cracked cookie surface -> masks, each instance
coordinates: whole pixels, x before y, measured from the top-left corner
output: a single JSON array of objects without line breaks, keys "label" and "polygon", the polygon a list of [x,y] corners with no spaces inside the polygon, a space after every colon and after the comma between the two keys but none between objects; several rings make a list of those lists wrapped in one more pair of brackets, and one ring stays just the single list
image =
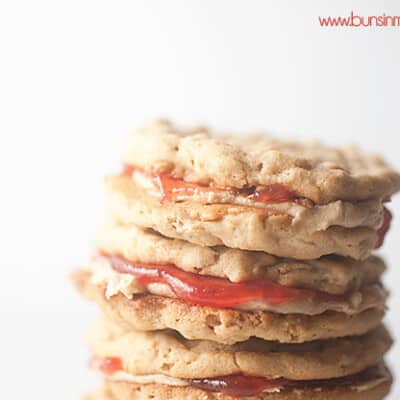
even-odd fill
[{"label": "cracked cookie surface", "polygon": [[385,352],[390,348],[392,341],[386,329],[382,326],[362,336],[310,342],[299,344],[284,344],[266,341],[253,338],[234,345],[225,345],[207,341],[187,340],[175,332],[137,332],[103,318],[93,326],[89,334],[89,345],[94,356],[98,358],[120,358],[123,371],[135,375],[143,375],[162,374],[172,378],[187,379],[207,378],[237,374],[256,376],[276,379],[283,378],[290,380],[305,380],[330,379],[355,374],[378,363]]},{"label": "cracked cookie surface", "polygon": [[122,158],[124,163],[137,166],[151,172],[166,172],[190,182],[196,182],[223,187],[241,188],[251,186],[267,185],[276,183],[286,185],[298,194],[317,203],[323,204],[336,200],[358,201],[367,199],[388,197],[400,188],[400,176],[375,155],[369,155],[354,147],[333,148],[314,142],[298,142],[279,139],[264,135],[229,135],[219,134],[215,135],[204,127],[187,130],[181,130],[166,120],[156,120],[144,126],[125,140]]}]

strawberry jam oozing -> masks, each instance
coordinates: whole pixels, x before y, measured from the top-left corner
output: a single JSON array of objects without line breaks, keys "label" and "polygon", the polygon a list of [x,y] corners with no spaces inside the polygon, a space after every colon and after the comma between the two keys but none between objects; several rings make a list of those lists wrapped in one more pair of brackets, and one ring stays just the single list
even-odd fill
[{"label": "strawberry jam oozing", "polygon": [[167,174],[151,174],[144,171],[140,168],[124,165],[122,175],[127,176],[131,176],[134,171],[138,171],[150,181],[161,193],[164,199],[175,201],[201,194],[206,194],[231,193],[232,195],[244,197],[255,202],[270,203],[276,203],[294,201],[299,199],[297,195],[281,184],[273,184],[256,189],[256,188],[235,189],[229,188],[224,189],[211,187],[195,183],[187,182],[181,179],[175,178]]},{"label": "strawberry jam oozing", "polygon": [[[385,376],[385,371],[379,367],[372,367],[353,375],[326,380],[293,381],[282,378],[274,379],[270,379],[263,377],[238,374],[216,377],[196,379],[182,379],[190,386],[206,391],[223,393],[234,397],[255,396],[267,390],[271,390],[279,388],[317,388],[354,385],[366,383],[381,378]],[[93,357],[91,361],[91,367],[109,377],[118,371],[122,371],[122,359],[115,357],[111,357],[103,358]]]},{"label": "strawberry jam oozing", "polygon": [[202,390],[214,392],[219,392],[236,397],[249,396],[254,396],[266,390],[276,388],[282,386],[283,380],[277,379],[270,380],[264,377],[248,376],[239,374],[237,375],[233,375],[201,379],[194,379],[190,380],[190,385]]},{"label": "strawberry jam oozing", "polygon": [[242,374],[200,379],[193,379],[187,382],[192,386],[206,391],[221,392],[235,397],[250,396],[255,396],[264,391],[279,388],[294,388],[298,389],[307,387],[318,389],[318,388],[344,386],[358,385],[380,379],[386,375],[382,368],[371,367],[356,374],[343,377],[326,380],[293,381],[281,378],[279,379],[270,379],[262,377],[244,375]]},{"label": "strawberry jam oozing", "polygon": [[392,218],[392,213],[391,215],[390,211],[386,208],[385,207],[384,212],[383,222],[381,226],[377,231],[378,238],[376,243],[375,248],[377,248],[381,247],[384,241],[385,236],[388,231],[390,227]]},{"label": "strawberry jam oozing", "polygon": [[[283,185],[279,184],[273,184],[259,188],[253,188],[235,189],[229,188],[223,189],[210,187],[194,183],[186,182],[184,180],[175,178],[167,174],[150,174],[139,168],[128,165],[124,165],[121,175],[126,176],[132,176],[135,170],[147,178],[161,193],[164,200],[179,201],[200,194],[208,194],[229,193],[236,196],[240,196],[259,203],[271,203],[294,202],[298,203],[308,208],[313,207],[314,203],[308,199],[298,197],[295,193]],[[383,222],[381,226],[377,231],[378,236],[375,248],[381,247],[385,236],[390,227],[392,216],[388,209],[385,208]]]},{"label": "strawberry jam oozing", "polygon": [[117,357],[111,357],[101,358],[93,357],[90,362],[91,367],[99,371],[105,375],[111,375],[117,372],[122,370],[123,368],[121,359]]},{"label": "strawberry jam oozing", "polygon": [[99,256],[106,259],[114,270],[120,273],[129,274],[135,277],[138,284],[144,287],[153,283],[159,283],[168,285],[177,297],[188,303],[193,304],[218,308],[228,308],[237,307],[255,301],[262,301],[274,306],[283,305],[296,300],[305,299],[311,300],[316,298],[330,300],[335,300],[340,297],[310,290],[285,287],[267,279],[237,283],[233,283],[226,279],[206,276],[180,270],[176,266],[168,264],[146,264],[138,262],[133,262],[119,256],[103,254]]}]

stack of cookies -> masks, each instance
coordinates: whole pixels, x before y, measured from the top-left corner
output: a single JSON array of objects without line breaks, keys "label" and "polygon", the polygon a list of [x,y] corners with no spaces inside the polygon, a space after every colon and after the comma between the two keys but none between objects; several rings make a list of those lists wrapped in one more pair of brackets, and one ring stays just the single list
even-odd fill
[{"label": "stack of cookies", "polygon": [[370,252],[381,246],[392,217],[385,204],[400,187],[400,176],[377,157],[364,154],[355,148],[333,148],[314,143],[289,142],[261,135],[213,135],[202,127],[186,131],[179,130],[167,121],[154,121],[128,138],[123,149],[123,171],[106,179],[108,206],[107,222],[98,232],[96,253],[85,267],[74,273],[73,280],[82,294],[99,305],[105,315],[89,333],[93,368],[104,376],[104,385],[99,392],[88,397],[93,400],[238,400],[374,400],[383,399],[390,389],[391,376],[381,359],[393,343],[382,322],[387,294],[380,281],[385,268],[383,260]]}]

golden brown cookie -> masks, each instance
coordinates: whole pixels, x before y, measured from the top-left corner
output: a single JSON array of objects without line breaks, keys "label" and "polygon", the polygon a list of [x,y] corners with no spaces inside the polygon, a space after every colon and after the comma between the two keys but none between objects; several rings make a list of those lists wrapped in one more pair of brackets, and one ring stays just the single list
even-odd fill
[{"label": "golden brown cookie", "polygon": [[160,173],[167,172],[188,182],[195,182],[223,188],[244,188],[278,184],[283,184],[301,196],[323,204],[338,200],[358,201],[367,199],[388,197],[400,188],[400,176],[390,168],[377,156],[366,154],[354,147],[336,148],[321,145],[315,142],[299,142],[283,140],[263,135],[241,135],[213,134],[203,127],[199,127],[189,130],[181,130],[164,120],[158,120],[148,124],[127,138],[123,148],[123,162],[130,165],[138,166],[147,171]]},{"label": "golden brown cookie", "polygon": [[311,342],[300,344],[284,344],[253,339],[230,346],[208,341],[189,341],[174,332],[136,332],[103,318],[93,326],[88,337],[91,350],[95,358],[101,360],[112,358],[120,361],[119,370],[132,375],[149,375],[160,374],[170,378],[181,379],[201,379],[239,374],[276,379],[281,378],[289,380],[309,380],[330,379],[355,374],[376,364],[390,347],[392,342],[387,330],[382,326],[362,336]]},{"label": "golden brown cookie", "polygon": [[[329,212],[321,211],[312,217],[311,212],[316,210],[315,205],[312,209],[301,206],[300,212],[297,208],[292,216],[288,210],[261,208],[227,204],[204,204],[192,201],[174,202],[161,200],[140,187],[131,178],[124,176],[113,176],[106,180],[108,207],[112,219],[122,224],[133,224],[145,228],[151,228],[168,237],[181,239],[204,246],[215,246],[224,245],[228,247],[256,251],[263,251],[277,256],[304,259],[315,259],[327,254],[336,254],[357,259],[365,259],[382,238],[378,233],[384,218],[384,210],[381,205],[372,209],[371,214],[361,205],[354,206],[338,204],[323,206],[332,208]],[[369,210],[369,204],[364,207]]]},{"label": "golden brown cookie", "polygon": [[234,249],[222,246],[212,247],[205,247],[181,240],[165,237],[152,230],[141,228],[134,225],[127,225],[107,223],[97,233],[96,247],[103,253],[120,255],[128,260],[145,263],[156,264],[172,264],[185,271],[202,275],[213,276],[227,279],[233,282],[242,282],[259,279],[269,279],[283,286],[312,289],[333,294],[342,294],[356,291],[361,287],[369,284],[378,282],[385,269],[385,264],[381,258],[372,256],[363,261],[357,261],[350,258],[330,256],[315,260],[299,260],[275,257],[267,253]]},{"label": "golden brown cookie", "polygon": [[384,315],[384,310],[373,308],[358,314],[350,315],[334,312],[328,312],[315,316],[311,316],[296,314],[286,315],[262,311],[251,312],[242,310],[220,309],[190,305],[180,300],[160,296],[148,295],[135,295],[131,300],[122,294],[118,294],[107,299],[105,295],[106,290],[104,286],[93,284],[90,280],[90,272],[79,270],[72,275],[72,280],[80,292],[88,299],[97,303],[108,316],[134,330],[145,331],[172,329],[177,331],[188,339],[203,339],[228,344],[244,341],[253,336],[263,339],[284,342],[300,343],[320,339],[326,339],[354,335],[361,335],[378,326]]},{"label": "golden brown cookie", "polygon": [[106,286],[106,296],[109,298],[121,292],[130,300],[134,294],[147,293],[180,299],[190,304],[220,308],[244,309],[251,311],[270,311],[282,314],[296,314],[317,315],[327,311],[334,311],[349,314],[356,314],[371,308],[385,308],[387,293],[379,282],[364,286],[355,291],[341,295],[333,295],[314,290],[285,287],[267,279],[255,280],[249,282],[233,283],[228,280],[200,275],[183,271],[175,266],[166,264],[143,264],[137,261],[130,261],[118,255],[110,255],[104,254],[93,257],[84,269],[90,272],[92,283]]},{"label": "golden brown cookie", "polygon": [[[347,384],[339,381],[334,382],[325,381],[312,385],[303,384],[289,388],[282,388],[278,390],[270,392],[264,392],[257,395],[239,397],[240,399],[251,400],[368,400],[382,400],[388,393],[390,389],[392,379],[388,371],[379,367],[375,367],[371,372],[370,376],[361,376],[352,378]],[[178,387],[159,384],[151,384],[139,385],[133,383],[106,381],[102,389],[97,393],[87,397],[84,400],[176,400],[235,400],[239,398],[225,393],[208,391],[189,386]]]}]

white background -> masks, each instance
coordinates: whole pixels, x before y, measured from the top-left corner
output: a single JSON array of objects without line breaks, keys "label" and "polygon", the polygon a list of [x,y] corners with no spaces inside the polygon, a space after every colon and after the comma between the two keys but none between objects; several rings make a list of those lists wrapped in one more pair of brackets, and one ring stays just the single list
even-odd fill
[{"label": "white background", "polygon": [[[28,1],[0,1],[0,237],[1,241],[0,318],[0,363],[1,397],[7,399],[74,399],[94,385],[94,378],[85,368],[87,356],[82,333],[96,313],[95,307],[82,300],[67,282],[67,272],[85,261],[90,252],[95,229],[103,212],[102,176],[117,169],[120,139],[143,120],[156,116],[167,116],[180,123],[206,122],[214,127],[238,130],[242,129],[265,128],[282,135],[319,138],[328,143],[356,143],[367,150],[382,153],[399,170],[400,28],[320,28],[317,16],[346,15],[352,10],[362,15],[400,14],[400,3],[396,1],[205,1],[158,1],[46,0]],[[390,321],[394,332],[400,332],[398,313],[400,305],[400,261],[396,248],[399,244],[400,222],[396,220],[383,252],[391,266],[385,280],[392,291]],[[395,369],[400,350],[396,347],[389,357]],[[398,211],[400,203],[399,198],[391,204],[392,211]],[[400,388],[398,384],[391,399],[400,398]]]}]

